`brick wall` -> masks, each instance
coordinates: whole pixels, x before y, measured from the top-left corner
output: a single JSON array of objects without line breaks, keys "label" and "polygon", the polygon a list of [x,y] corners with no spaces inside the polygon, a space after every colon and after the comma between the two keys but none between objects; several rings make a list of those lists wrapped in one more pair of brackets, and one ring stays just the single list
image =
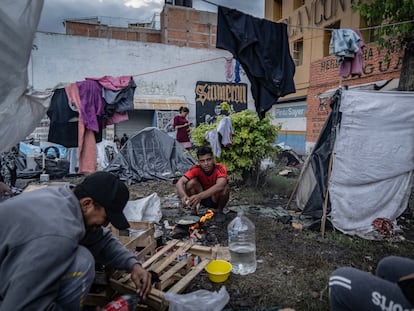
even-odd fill
[{"label": "brick wall", "polygon": [[324,104],[316,96],[328,90],[339,88],[340,85],[345,86],[351,86],[364,84],[382,80],[386,80],[394,78],[399,78],[402,64],[402,53],[395,52],[389,56],[389,60],[387,61],[384,51],[380,51],[374,44],[368,44],[364,51],[364,56],[363,75],[360,77],[352,77],[340,79],[339,74],[339,67],[337,66],[335,56],[326,57],[311,64],[310,73],[310,83],[307,95],[307,110],[306,115],[307,119],[306,142],[316,142],[317,138],[329,112],[329,100],[325,102],[326,110],[324,110]]},{"label": "brick wall", "polygon": [[209,12],[201,11],[186,7],[166,5],[160,15],[161,26],[161,30],[157,30],[140,27],[109,27],[104,25],[90,24],[82,22],[70,21],[66,21],[66,34],[82,36],[145,42],[156,43],[163,43],[171,45],[199,48],[215,48],[216,41],[217,21],[217,14]]},{"label": "brick wall", "polygon": [[160,16],[161,22],[162,42],[166,44],[198,48],[214,48],[216,43],[217,19],[217,15],[218,14],[204,11],[198,11],[194,9],[185,7],[165,5],[163,10]]},{"label": "brick wall", "polygon": [[157,30],[139,27],[131,27],[127,28],[121,27],[109,27],[105,25],[100,25],[77,22],[66,21],[66,34],[90,37],[95,37],[113,39],[154,43],[161,43],[161,31]]}]

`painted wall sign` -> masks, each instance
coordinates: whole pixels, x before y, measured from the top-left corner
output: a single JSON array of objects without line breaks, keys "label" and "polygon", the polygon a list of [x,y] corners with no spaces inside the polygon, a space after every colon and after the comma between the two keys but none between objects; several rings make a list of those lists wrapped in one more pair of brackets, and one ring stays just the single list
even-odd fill
[{"label": "painted wall sign", "polygon": [[[380,50],[376,47],[371,47],[364,49],[363,56],[364,63],[363,66],[363,74],[366,75],[381,73],[400,70],[402,65],[402,56],[391,60],[386,58],[386,53]],[[321,62],[320,71],[323,72],[327,72],[331,70],[339,70],[339,66],[337,63],[336,59],[331,58]],[[383,55],[383,57],[380,56]]]},{"label": "painted wall sign", "polygon": [[222,114],[220,106],[222,102],[226,102],[231,106],[232,111],[237,112],[247,109],[247,84],[241,83],[227,83],[213,82],[197,81],[195,91],[196,96],[195,100],[196,104],[196,121],[197,125],[204,122],[211,123],[215,121],[218,115]]},{"label": "painted wall sign", "polygon": [[312,2],[306,4],[299,9],[295,11],[295,15],[290,16],[283,20],[287,25],[294,25],[294,27],[288,26],[288,36],[291,37],[303,34],[303,26],[316,26],[320,25],[324,22],[328,21],[333,20],[339,16],[344,12],[349,9],[353,0],[313,0]]},{"label": "painted wall sign", "polygon": [[302,106],[285,107],[279,108],[275,108],[275,118],[301,118],[305,117],[306,109],[306,105],[300,105]]}]

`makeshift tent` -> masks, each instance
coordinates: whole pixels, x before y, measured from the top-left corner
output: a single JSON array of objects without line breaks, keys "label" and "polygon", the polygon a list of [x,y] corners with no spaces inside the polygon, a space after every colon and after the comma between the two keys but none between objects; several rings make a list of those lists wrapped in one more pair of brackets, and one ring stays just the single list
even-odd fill
[{"label": "makeshift tent", "polygon": [[[381,238],[373,225],[374,221],[379,218],[389,219],[396,229],[396,218],[403,213],[407,206],[413,182],[414,158],[414,92],[382,92],[339,89],[332,99],[332,110],[321,132],[314,149],[303,166],[296,194],[297,205],[305,215],[321,218],[325,206],[329,219],[335,228],[347,234],[360,236],[369,239]],[[328,194],[328,200],[324,201]]]},{"label": "makeshift tent", "polygon": [[39,21],[43,4],[42,0],[33,1],[27,0],[19,1],[3,1],[0,10],[0,30],[1,28],[0,37],[0,79],[2,82],[0,86],[0,121],[1,125],[0,146],[0,151],[5,151],[15,145],[22,140],[34,130],[44,116],[49,105],[51,97],[53,93],[48,91],[38,92],[33,90],[28,87],[28,65],[31,52],[35,47],[32,46],[35,32]]},{"label": "makeshift tent", "polygon": [[183,175],[195,162],[194,158],[173,138],[166,133],[154,127],[147,127],[129,138],[125,145],[121,149],[114,159],[104,170],[109,171],[117,174],[120,178],[132,183],[150,180],[168,180]]}]

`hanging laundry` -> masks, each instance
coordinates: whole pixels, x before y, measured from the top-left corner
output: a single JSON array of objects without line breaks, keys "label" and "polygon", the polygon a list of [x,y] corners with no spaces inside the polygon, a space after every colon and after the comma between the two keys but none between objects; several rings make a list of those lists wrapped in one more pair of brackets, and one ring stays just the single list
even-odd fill
[{"label": "hanging laundry", "polygon": [[340,76],[344,78],[351,76],[353,77],[356,76],[360,77],[363,73],[363,51],[365,48],[365,43],[361,34],[359,30],[355,28],[354,32],[358,35],[360,39],[357,42],[358,50],[353,58],[344,58],[340,66],[339,73]]},{"label": "hanging laundry", "polygon": [[102,87],[102,96],[104,99],[104,112],[102,116],[103,118],[103,128],[109,125],[116,124],[129,119],[127,112],[134,110],[134,97],[136,86],[136,84],[132,76],[122,76],[118,77],[106,76],[100,78],[87,78],[84,80],[93,80],[98,82]]},{"label": "hanging laundry", "polygon": [[86,128],[95,132],[99,132],[99,122],[97,117],[103,115],[104,109],[104,102],[102,96],[102,86],[98,82],[91,80],[85,80],[83,81],[76,82],[79,92],[81,103],[80,110],[82,117],[83,122]]},{"label": "hanging laundry", "polygon": [[346,58],[350,59],[354,58],[359,49],[358,42],[360,38],[353,30],[349,29],[333,29],[329,47],[329,54],[335,54],[338,64],[341,64]]},{"label": "hanging laundry", "polygon": [[252,95],[255,100],[255,105],[259,118],[263,118],[265,114],[277,101],[279,97],[296,92],[293,79],[295,71],[295,66],[290,54],[287,30],[287,25],[283,23],[276,23],[263,19],[256,18],[233,9],[219,6],[218,11],[217,38],[216,47],[230,51],[243,67],[251,83],[251,87]]},{"label": "hanging laundry", "polygon": [[47,111],[47,115],[50,119],[50,123],[48,135],[48,141],[62,145],[69,148],[78,146],[78,116],[79,114],[75,106],[70,104],[64,88],[60,88],[55,90],[51,100],[50,108]]},{"label": "hanging laundry", "polygon": [[232,138],[234,133],[233,130],[232,125],[231,118],[227,116],[224,116],[220,121],[218,125],[217,126],[217,131],[221,136],[221,143],[223,146],[227,146],[232,144],[233,143]]},{"label": "hanging laundry", "polygon": [[103,76],[105,77],[95,78],[85,78],[85,80],[94,80],[98,82],[101,86],[114,91],[118,91],[123,89],[128,86],[132,77],[130,76],[121,76],[117,77],[109,76]]},{"label": "hanging laundry", "polygon": [[219,158],[221,157],[221,148],[219,140],[219,138],[217,130],[209,130],[211,131],[207,131],[205,135],[205,139],[209,142],[212,149],[214,155]]},{"label": "hanging laundry", "polygon": [[237,59],[235,64],[234,71],[234,78],[235,76],[234,81],[235,83],[239,83],[241,81],[240,74],[240,63]]},{"label": "hanging laundry", "polygon": [[105,101],[105,115],[112,116],[114,112],[122,113],[128,111],[134,110],[134,95],[136,87],[135,81],[131,77],[128,85],[121,90],[115,91],[108,89],[104,87],[103,90],[103,97]]},{"label": "hanging laundry", "polygon": [[[93,131],[86,128],[82,119],[82,114],[79,114],[78,129],[78,156],[79,166],[78,173],[85,174],[92,173],[96,171],[96,139]],[[81,110],[81,100],[77,83],[73,83],[65,87],[65,89],[68,99],[68,101],[76,106],[78,110]]]},{"label": "hanging laundry", "polygon": [[222,150],[221,146],[225,147],[232,144],[232,138],[234,133],[232,126],[231,118],[225,115],[219,122],[216,129],[206,132],[205,139],[209,142],[212,149],[214,155],[219,158],[221,157],[221,150]]},{"label": "hanging laundry", "polygon": [[227,82],[232,82],[233,80],[233,60],[231,57],[230,59],[226,59],[225,66],[225,78]]}]

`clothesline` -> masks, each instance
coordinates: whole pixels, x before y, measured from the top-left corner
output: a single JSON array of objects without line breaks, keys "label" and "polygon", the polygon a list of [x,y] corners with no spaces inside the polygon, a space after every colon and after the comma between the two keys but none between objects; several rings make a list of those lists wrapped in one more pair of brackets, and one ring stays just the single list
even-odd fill
[{"label": "clothesline", "polygon": [[[414,22],[414,20],[409,20],[411,21],[395,22],[397,23],[379,25],[375,26],[360,28],[354,28],[352,29],[357,29],[361,31],[365,30],[376,29],[386,27],[390,27],[399,25],[403,24],[412,23]],[[290,27],[302,28],[311,29],[320,30],[331,31],[339,29],[337,28],[328,28],[322,27],[310,26],[296,25],[288,24],[286,25]]]},{"label": "clothesline", "polygon": [[[409,23],[413,23],[414,21],[414,20],[410,20],[408,21],[398,22],[390,24],[379,25],[375,26],[360,28],[355,28],[361,31],[362,30],[367,30],[380,28],[385,27],[389,27],[404,24]],[[315,27],[317,26],[307,26],[299,25],[287,24],[287,26],[292,27],[302,28],[320,30],[324,30],[331,31],[336,29],[338,28]],[[201,0],[201,1],[214,5],[218,7],[220,5],[207,0]]]},{"label": "clothesline", "polygon": [[218,57],[210,59],[194,62],[186,64],[179,65],[165,68],[147,72],[142,73],[138,74],[130,75],[134,77],[139,76],[140,76],[161,72],[178,68],[180,68],[193,65],[202,63],[207,62],[214,61],[220,59],[226,59],[226,57],[222,56],[220,57]]}]

